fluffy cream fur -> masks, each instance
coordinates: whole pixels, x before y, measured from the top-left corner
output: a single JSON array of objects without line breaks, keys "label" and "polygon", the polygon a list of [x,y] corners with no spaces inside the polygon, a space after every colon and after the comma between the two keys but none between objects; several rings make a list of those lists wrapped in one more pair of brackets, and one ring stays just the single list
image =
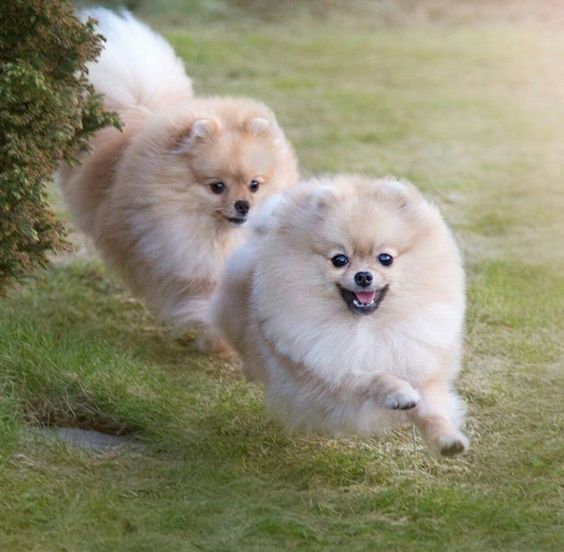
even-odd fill
[{"label": "fluffy cream fur", "polygon": [[[334,433],[374,434],[410,420],[420,429],[432,452],[449,456],[465,451],[468,441],[460,431],[464,407],[451,384],[459,370],[465,303],[463,267],[455,242],[440,214],[412,185],[389,178],[376,180],[353,176],[341,176],[302,183],[264,206],[255,223],[253,234],[228,260],[223,280],[216,290],[212,304],[212,317],[230,344],[240,353],[248,377],[265,383],[268,403],[274,413],[291,427]],[[350,298],[362,292],[383,298],[374,312],[358,314],[345,300],[340,289],[350,290]],[[374,279],[368,288],[360,288],[353,277],[359,272],[370,272]],[[335,267],[330,259],[344,253],[349,259],[347,266]],[[393,256],[393,264],[384,267],[377,259],[382,252]]]},{"label": "fluffy cream fur", "polygon": [[[229,252],[244,240],[246,218],[235,207],[236,202],[245,202],[252,215],[255,204],[297,182],[297,165],[295,155],[271,111],[263,104],[249,99],[223,98],[193,98],[191,83],[181,63],[165,40],[126,12],[118,14],[99,7],[82,14],[98,19],[100,32],[108,38],[99,62],[90,67],[90,78],[96,89],[104,94],[106,105],[119,113],[124,123],[124,130],[104,129],[92,141],[92,152],[83,157],[81,167],[60,169],[60,177],[65,197],[82,230],[92,236],[104,256],[121,274],[133,290],[165,321],[183,330],[194,327],[202,331],[200,342],[203,348],[215,347],[216,342],[206,322],[209,297]],[[213,186],[219,182],[223,185],[222,193],[214,193]]]}]

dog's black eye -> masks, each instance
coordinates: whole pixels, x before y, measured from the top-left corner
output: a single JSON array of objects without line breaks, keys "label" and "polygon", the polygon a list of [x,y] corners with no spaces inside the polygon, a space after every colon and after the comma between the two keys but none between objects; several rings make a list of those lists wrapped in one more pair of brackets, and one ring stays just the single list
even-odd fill
[{"label": "dog's black eye", "polygon": [[349,260],[347,256],[343,254],[339,254],[332,257],[331,261],[334,266],[338,268],[342,267],[348,264]]},{"label": "dog's black eye", "polygon": [[257,192],[260,186],[260,182],[256,180],[252,180],[250,183],[249,188],[252,193],[253,193]]},{"label": "dog's black eye", "polygon": [[385,253],[381,253],[383,254],[378,255],[378,261],[384,266],[390,266],[393,262],[393,257],[390,255]]},{"label": "dog's black eye", "polygon": [[210,183],[210,187],[213,193],[218,194],[220,194],[224,192],[225,189],[225,185],[222,181],[218,181],[211,184]]}]

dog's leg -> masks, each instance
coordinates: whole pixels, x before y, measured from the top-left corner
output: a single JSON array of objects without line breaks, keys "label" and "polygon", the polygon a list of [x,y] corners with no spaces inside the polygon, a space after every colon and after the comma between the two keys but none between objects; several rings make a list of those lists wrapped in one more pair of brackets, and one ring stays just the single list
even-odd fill
[{"label": "dog's leg", "polygon": [[421,432],[425,441],[430,449],[435,455],[454,456],[462,453],[468,448],[469,442],[457,427],[463,416],[463,406],[461,400],[449,387],[448,383],[443,381],[431,381],[421,386],[420,391],[421,399],[417,407],[409,413],[411,419]]},{"label": "dog's leg", "polygon": [[413,386],[406,381],[385,372],[374,377],[371,382],[369,388],[370,397],[379,405],[392,410],[407,410],[415,408],[420,400],[419,394]]},{"label": "dog's leg", "polygon": [[224,341],[216,331],[207,326],[202,324],[197,329],[196,345],[199,351],[205,354],[215,354],[225,360],[233,360],[237,358],[235,351]]}]

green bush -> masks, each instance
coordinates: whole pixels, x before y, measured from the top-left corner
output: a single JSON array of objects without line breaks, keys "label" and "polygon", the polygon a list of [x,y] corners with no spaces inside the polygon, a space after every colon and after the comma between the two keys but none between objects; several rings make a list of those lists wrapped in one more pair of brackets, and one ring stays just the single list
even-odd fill
[{"label": "green bush", "polygon": [[48,251],[65,248],[65,230],[47,203],[45,191],[60,161],[76,163],[77,154],[88,147],[88,138],[95,131],[109,124],[118,125],[117,115],[104,112],[101,97],[96,94],[86,78],[86,63],[96,58],[100,51],[102,38],[96,34],[92,23],[82,24],[75,16],[71,4],[64,0],[11,0],[3,3],[0,13],[0,293],[10,281],[22,279],[36,267],[46,264]]}]

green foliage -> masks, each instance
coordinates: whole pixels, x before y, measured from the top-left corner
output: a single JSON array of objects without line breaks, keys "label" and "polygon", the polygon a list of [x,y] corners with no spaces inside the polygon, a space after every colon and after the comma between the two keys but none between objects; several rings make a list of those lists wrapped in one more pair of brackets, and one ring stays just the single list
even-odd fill
[{"label": "green foliage", "polygon": [[86,79],[86,63],[95,59],[100,50],[101,37],[94,32],[92,23],[82,24],[74,15],[72,6],[64,0],[13,0],[3,4],[0,16],[0,166],[0,292],[10,280],[22,278],[36,266],[45,264],[48,250],[58,250],[65,246],[63,226],[56,219],[46,200],[46,187],[60,161],[74,162],[78,153],[86,148],[88,137],[96,130],[109,124],[118,124],[115,115],[105,112],[100,96],[96,95]]}]

